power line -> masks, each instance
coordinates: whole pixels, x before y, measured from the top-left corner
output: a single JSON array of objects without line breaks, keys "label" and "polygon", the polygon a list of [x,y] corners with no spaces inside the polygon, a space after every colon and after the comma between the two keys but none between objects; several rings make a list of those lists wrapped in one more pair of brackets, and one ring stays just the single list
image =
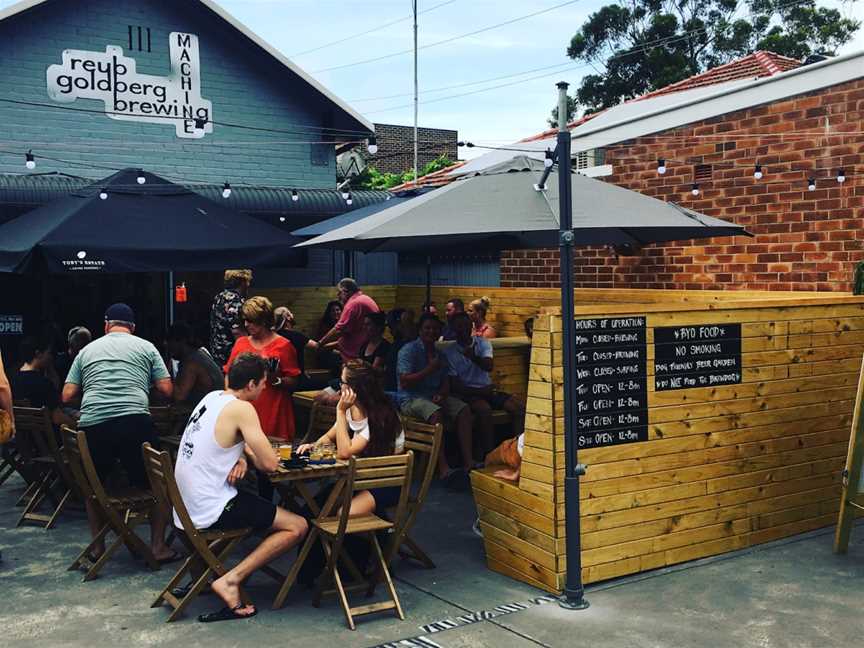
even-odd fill
[{"label": "power line", "polygon": [[[301,56],[352,40],[381,30],[386,28],[413,19],[412,14],[393,21],[385,23],[361,32],[309,49],[291,55],[292,58]],[[418,15],[428,13],[434,10],[456,2],[458,0],[448,0],[439,4],[418,12]]]},{"label": "power line", "polygon": [[[427,49],[449,43],[515,23],[544,14],[563,7],[574,4],[581,0],[567,0],[567,1],[542,10],[537,11],[515,18],[488,26],[469,32],[455,36],[421,46],[419,49]],[[345,64],[334,66],[313,71],[313,73],[325,72],[342,69],[384,60],[410,53],[413,53],[414,49],[408,49],[372,58]]]}]

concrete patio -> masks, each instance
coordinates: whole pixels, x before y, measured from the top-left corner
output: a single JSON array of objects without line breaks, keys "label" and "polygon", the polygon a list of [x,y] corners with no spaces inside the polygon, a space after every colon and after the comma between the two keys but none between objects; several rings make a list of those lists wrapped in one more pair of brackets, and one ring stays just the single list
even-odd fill
[{"label": "concrete patio", "polygon": [[270,645],[375,646],[379,645],[461,647],[488,646],[647,646],[814,647],[854,645],[864,632],[860,604],[864,591],[864,526],[857,527],[848,556],[833,556],[831,528],[753,549],[589,587],[590,610],[566,613],[539,591],[486,569],[481,540],[470,531],[474,515],[471,497],[433,489],[416,534],[439,565],[430,572],[400,561],[396,567],[399,593],[408,618],[405,622],[386,615],[360,620],[357,632],[348,631],[335,600],[327,599],[319,610],[311,607],[309,589],[295,588],[282,611],[268,609],[276,588],[267,577],[253,576],[249,591],[261,610],[254,620],[206,625],[194,621],[197,614],[218,607],[213,596],[200,596],[183,620],[166,625],[166,609],[149,609],[149,603],[171,574],[171,566],[153,574],[143,570],[124,551],[91,583],[81,583],[80,575],[64,570],[86,541],[86,520],[80,511],[64,515],[56,529],[14,528],[19,509],[12,507],[22,482],[9,481],[0,491],[0,571],[6,599],[0,615],[4,646],[209,646]]}]

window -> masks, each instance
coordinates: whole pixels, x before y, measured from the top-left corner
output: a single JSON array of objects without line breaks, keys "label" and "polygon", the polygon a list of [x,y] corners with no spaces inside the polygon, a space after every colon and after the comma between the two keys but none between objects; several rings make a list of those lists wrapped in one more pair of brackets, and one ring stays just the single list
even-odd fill
[{"label": "window", "polygon": [[605,149],[600,148],[585,151],[581,151],[576,154],[573,160],[573,168],[577,170],[598,166],[602,166],[605,162]]},{"label": "window", "polygon": [[151,52],[151,31],[149,27],[128,25],[128,49],[131,51],[135,50],[143,52]]}]

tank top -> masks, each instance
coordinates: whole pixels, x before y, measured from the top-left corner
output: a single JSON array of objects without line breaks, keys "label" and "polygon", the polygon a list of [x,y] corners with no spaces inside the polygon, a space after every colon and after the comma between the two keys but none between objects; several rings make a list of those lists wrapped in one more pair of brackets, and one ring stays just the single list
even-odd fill
[{"label": "tank top", "polygon": [[[243,453],[246,444],[242,441],[228,448],[221,447],[215,437],[215,429],[218,418],[224,407],[237,398],[220,390],[207,394],[192,413],[182,436],[175,468],[175,477],[180,493],[194,526],[199,529],[208,528],[218,520],[228,502],[236,496],[237,490],[227,482],[228,475]],[[182,526],[177,514],[173,511],[174,523],[178,528]]]}]

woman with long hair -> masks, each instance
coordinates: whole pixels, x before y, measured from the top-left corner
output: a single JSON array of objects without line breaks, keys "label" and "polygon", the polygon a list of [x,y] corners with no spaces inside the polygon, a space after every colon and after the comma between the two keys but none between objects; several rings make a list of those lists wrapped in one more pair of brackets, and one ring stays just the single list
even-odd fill
[{"label": "woman with long hair", "polygon": [[[379,377],[371,365],[360,360],[353,360],[348,362],[342,370],[340,399],[336,408],[337,414],[336,421],[332,428],[312,444],[301,445],[297,450],[301,455],[316,446],[335,443],[337,459],[346,460],[353,456],[362,457],[384,456],[403,453],[405,440],[400,418],[390,399],[384,393]],[[396,505],[400,494],[399,486],[361,491],[354,496],[351,506],[350,516],[363,516]]]},{"label": "woman with long hair", "polygon": [[479,337],[492,338],[497,337],[497,333],[493,327],[486,322],[486,318],[488,311],[491,307],[491,303],[488,297],[482,297],[470,302],[467,312],[472,322],[473,326],[472,334]]},{"label": "woman with long hair", "polygon": [[[337,349],[338,340],[325,345],[319,345],[316,351],[317,364],[320,368],[329,370],[331,376],[335,379],[341,369],[342,363],[342,359]],[[335,325],[341,317],[343,306],[338,300],[333,300],[328,303],[322,316],[319,321],[315,338],[316,342],[325,336]]]},{"label": "woman with long hair", "polygon": [[328,302],[318,324],[316,339],[320,339],[326,335],[336,324],[340,319],[343,307],[341,302],[337,300],[333,300]]}]

